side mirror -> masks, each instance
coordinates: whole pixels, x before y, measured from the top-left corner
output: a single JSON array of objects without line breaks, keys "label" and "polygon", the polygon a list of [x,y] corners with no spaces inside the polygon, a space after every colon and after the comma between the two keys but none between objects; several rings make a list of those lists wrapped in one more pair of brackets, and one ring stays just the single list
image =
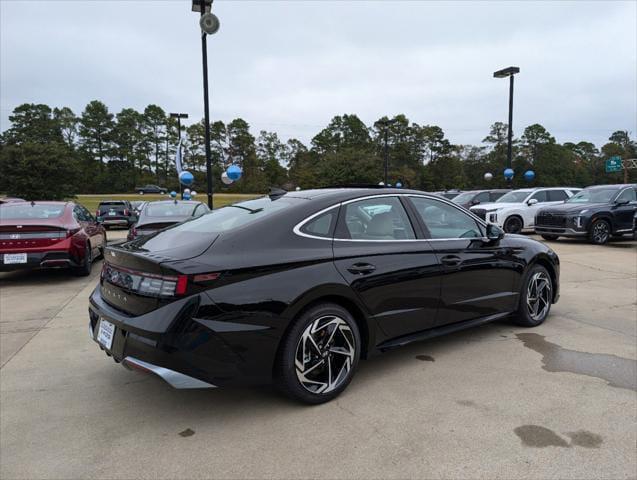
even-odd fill
[{"label": "side mirror", "polygon": [[471,205],[477,205],[481,203],[479,200],[478,200],[475,199],[471,201]]},{"label": "side mirror", "polygon": [[615,205],[617,206],[621,206],[626,205],[631,202],[627,199],[625,200],[619,200],[615,201]]},{"label": "side mirror", "polygon": [[527,201],[527,205],[530,206],[534,205],[538,203],[538,200],[534,198],[531,199]]},{"label": "side mirror", "polygon": [[504,236],[505,232],[497,225],[489,223],[488,225],[487,223],[486,233],[487,239],[490,241],[497,241],[501,240]]}]

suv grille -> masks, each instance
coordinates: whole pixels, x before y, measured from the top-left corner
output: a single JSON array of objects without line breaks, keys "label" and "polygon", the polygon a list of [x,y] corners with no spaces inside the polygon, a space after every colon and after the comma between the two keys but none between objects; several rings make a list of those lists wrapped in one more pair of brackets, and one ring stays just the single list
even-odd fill
[{"label": "suv grille", "polygon": [[549,213],[539,213],[536,219],[536,226],[546,226],[565,227],[567,218],[566,216]]}]

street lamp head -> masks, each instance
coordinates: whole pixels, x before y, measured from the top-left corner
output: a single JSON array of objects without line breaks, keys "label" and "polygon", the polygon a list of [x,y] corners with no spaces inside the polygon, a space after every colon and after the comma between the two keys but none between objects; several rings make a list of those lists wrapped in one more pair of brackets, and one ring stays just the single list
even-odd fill
[{"label": "street lamp head", "polygon": [[507,68],[494,72],[493,76],[496,78],[505,78],[511,76],[520,72],[520,68],[512,66]]},{"label": "street lamp head", "polygon": [[211,8],[213,0],[192,0],[192,11],[194,12],[201,13],[201,5],[203,1],[205,11],[203,12],[208,14],[211,10]]},{"label": "street lamp head", "polygon": [[171,113],[168,115],[172,118],[182,118],[186,119],[189,118],[188,114],[182,113]]}]

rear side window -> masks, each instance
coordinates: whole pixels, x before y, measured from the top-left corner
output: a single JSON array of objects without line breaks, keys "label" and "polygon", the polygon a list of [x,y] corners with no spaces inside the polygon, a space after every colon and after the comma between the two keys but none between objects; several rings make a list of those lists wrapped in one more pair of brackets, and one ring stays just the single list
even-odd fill
[{"label": "rear side window", "polygon": [[567,194],[564,190],[551,190],[549,191],[548,192],[548,201],[563,201],[569,198]]},{"label": "rear side window", "polygon": [[358,201],[344,205],[341,210],[343,224],[339,228],[339,238],[362,240],[395,240],[414,239],[415,235],[407,214],[400,201],[397,197],[381,197]]},{"label": "rear side window", "polygon": [[496,201],[498,199],[508,192],[490,192],[490,198],[492,202]]},{"label": "rear side window", "polygon": [[431,239],[439,239],[472,238],[482,237],[482,232],[477,222],[468,214],[446,203],[431,199],[422,197],[410,197],[416,209],[429,233]]},{"label": "rear side window", "polygon": [[300,230],[301,232],[309,235],[327,238],[331,238],[339,209],[338,208],[334,208],[320,215],[304,225]]}]

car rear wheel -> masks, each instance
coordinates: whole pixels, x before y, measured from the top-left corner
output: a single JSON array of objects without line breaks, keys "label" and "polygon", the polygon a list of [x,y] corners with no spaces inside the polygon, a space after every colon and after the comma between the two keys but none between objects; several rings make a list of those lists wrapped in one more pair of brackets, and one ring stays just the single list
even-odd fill
[{"label": "car rear wheel", "polygon": [[610,238],[611,232],[610,224],[606,220],[598,219],[591,226],[589,233],[589,238],[590,242],[594,244],[601,245],[606,244]]},{"label": "car rear wheel", "polygon": [[539,265],[534,265],[528,272],[523,283],[520,295],[520,301],[517,314],[513,322],[518,325],[526,327],[534,327],[542,324],[547,317],[550,311],[553,298],[553,286],[551,277],[546,268]]},{"label": "car rear wheel", "polygon": [[275,367],[274,376],[277,387],[286,395],[296,400],[311,404],[320,404],[331,400],[340,394],[351,381],[359,360],[361,347],[360,333],[356,323],[350,313],[339,305],[324,303],[315,306],[303,313],[295,322],[282,342]]},{"label": "car rear wheel", "polygon": [[551,241],[557,240],[560,237],[557,235],[543,234],[541,235],[544,240]]},{"label": "car rear wheel", "polygon": [[504,232],[512,234],[516,234],[521,232],[523,228],[523,223],[521,218],[517,216],[512,216],[507,218],[504,224]]},{"label": "car rear wheel", "polygon": [[85,250],[86,251],[84,261],[82,265],[74,270],[75,274],[79,276],[89,276],[91,272],[92,268],[93,258],[91,245],[87,243]]}]

